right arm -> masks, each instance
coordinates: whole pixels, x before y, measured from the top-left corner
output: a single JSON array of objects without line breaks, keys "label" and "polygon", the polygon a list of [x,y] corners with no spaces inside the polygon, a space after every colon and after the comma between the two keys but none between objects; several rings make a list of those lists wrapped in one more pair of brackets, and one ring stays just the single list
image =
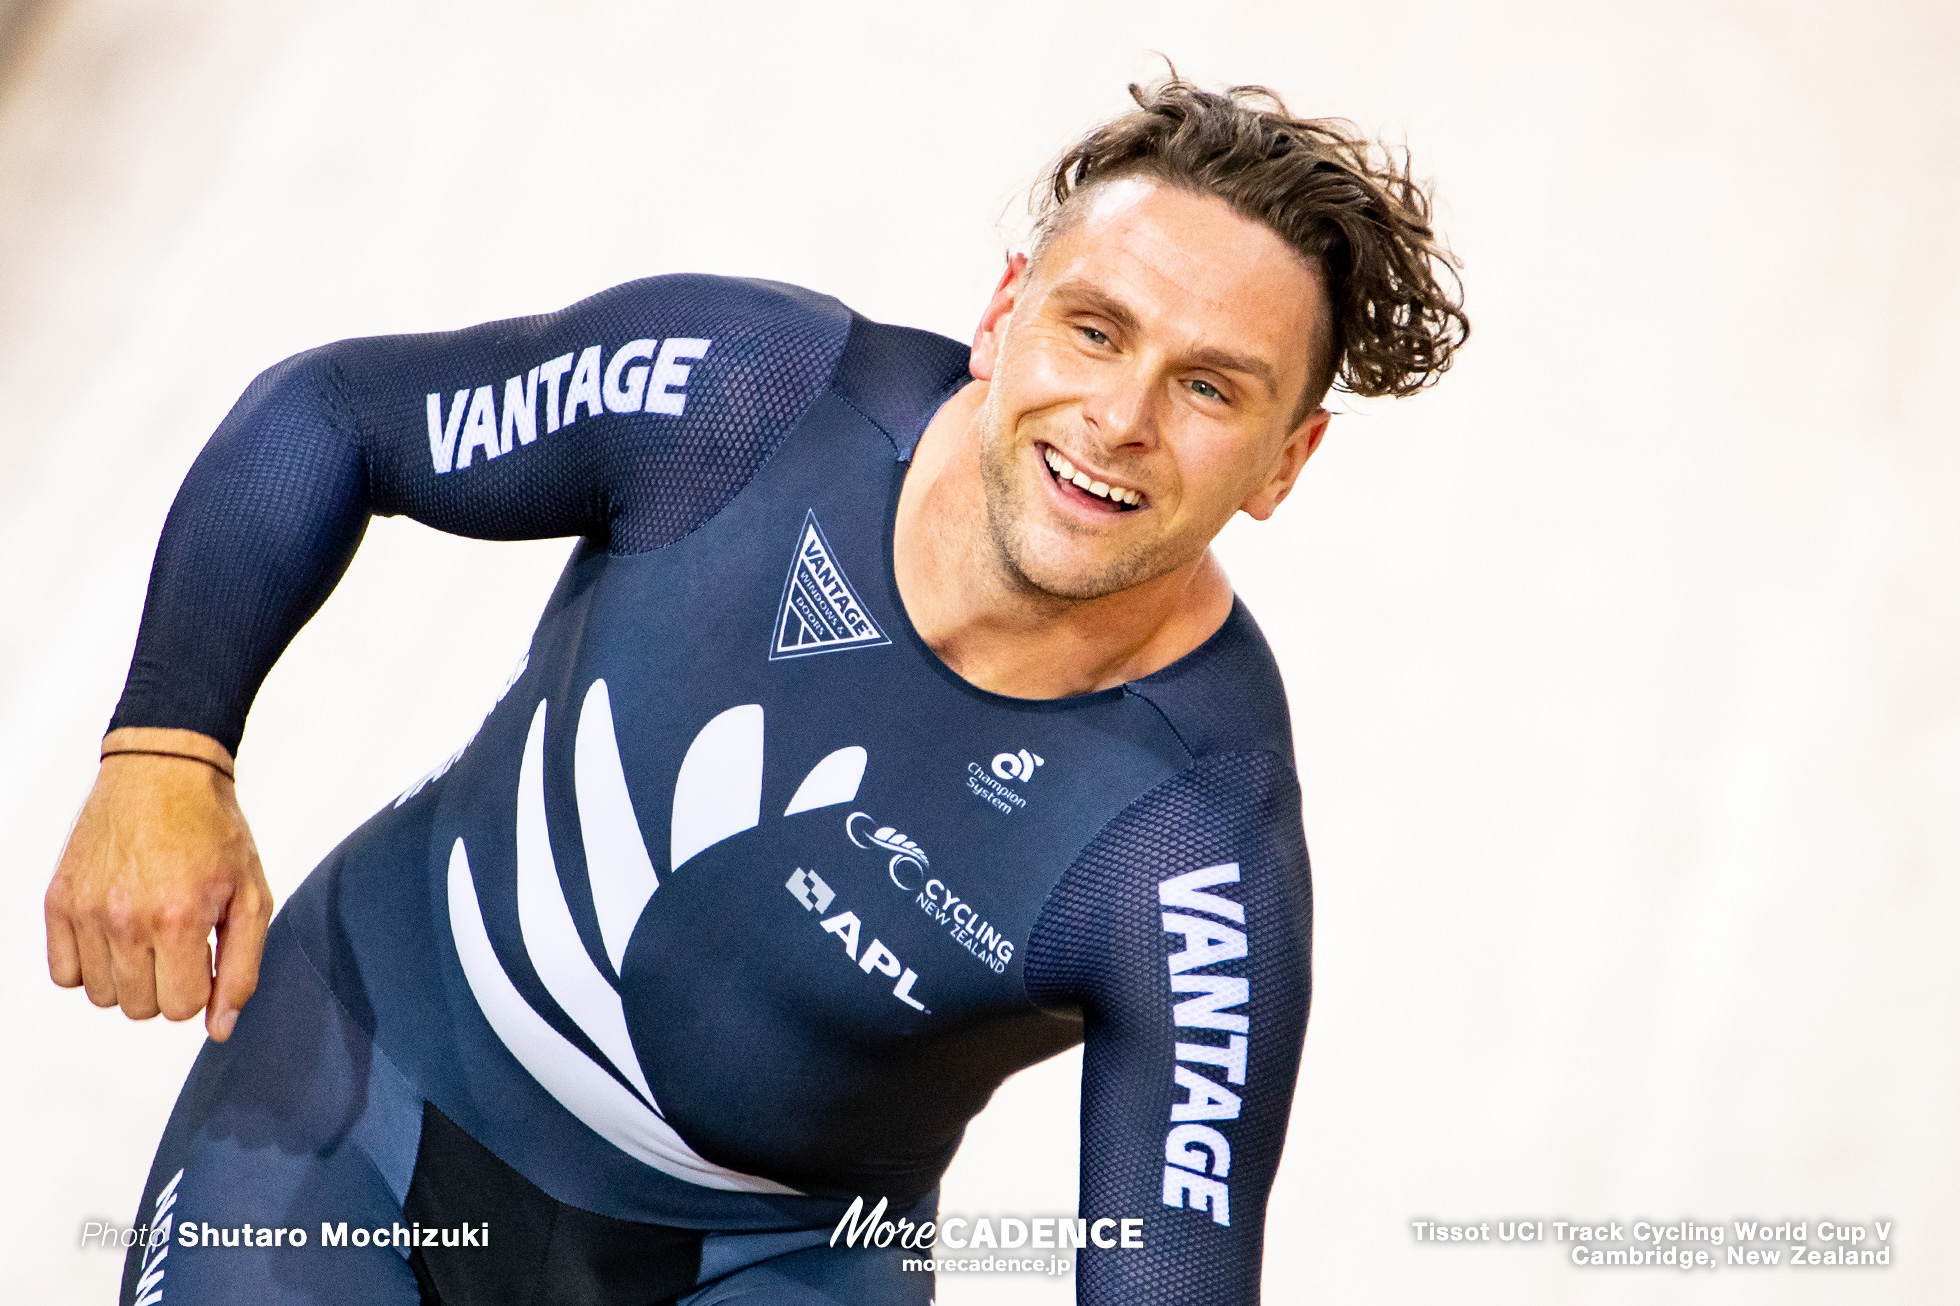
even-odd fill
[{"label": "right arm", "polygon": [[1077,1300],[1084,1306],[1254,1306],[1260,1299],[1266,1211],[1294,1100],[1310,995],[1311,886],[1298,787],[1289,760],[1270,751],[1213,755],[1158,786],[1105,826],[1053,889],[1029,938],[1025,970],[1030,998],[1046,1008],[1080,1011],[1084,1024],[1079,1217],[1140,1220],[1140,1240],[1134,1245],[1084,1247],[1077,1255]]},{"label": "right arm", "polygon": [[[270,667],[344,574],[372,514],[405,515],[452,533],[497,540],[583,536],[617,553],[650,550],[694,529],[730,500],[830,378],[850,323],[841,307],[786,288],[700,277],[671,277],[625,285],[559,313],[444,334],[347,341],[294,357],[257,378],[197,458],[165,521],[128,681],[105,742],[105,762],[45,899],[52,978],[139,1019],[162,1012],[178,1020],[205,1008],[210,1035],[222,1041],[253,986],[271,899],[228,775],[251,702]],[[215,989],[207,939],[215,928],[219,943]]]}]

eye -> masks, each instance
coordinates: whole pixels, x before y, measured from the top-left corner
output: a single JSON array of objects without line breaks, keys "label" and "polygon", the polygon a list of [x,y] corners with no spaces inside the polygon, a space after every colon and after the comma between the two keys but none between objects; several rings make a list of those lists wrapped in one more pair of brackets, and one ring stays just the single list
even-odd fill
[{"label": "eye", "polygon": [[1220,391],[1210,383],[1201,379],[1194,379],[1188,383],[1193,392],[1206,399],[1215,399],[1222,400],[1224,397]]},{"label": "eye", "polygon": [[1084,337],[1092,344],[1100,347],[1109,345],[1110,341],[1105,334],[1093,327],[1084,326],[1078,328]]}]

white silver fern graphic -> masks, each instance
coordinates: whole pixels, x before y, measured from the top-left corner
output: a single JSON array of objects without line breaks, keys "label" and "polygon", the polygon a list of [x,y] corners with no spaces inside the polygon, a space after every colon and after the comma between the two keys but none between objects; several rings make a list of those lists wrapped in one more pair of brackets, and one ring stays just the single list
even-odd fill
[{"label": "white silver fern graphic", "polygon": [[[612,975],[602,972],[579,939],[551,850],[543,787],[543,753],[548,702],[539,701],[521,760],[515,808],[519,924],[528,956],[547,990],[632,1088],[627,1088],[551,1026],[516,990],[491,948],[463,838],[453,844],[447,881],[452,932],[471,991],[495,1032],[526,1070],[574,1115],[621,1150],[661,1172],[704,1186],[729,1191],[794,1194],[793,1188],[717,1165],[696,1154],[664,1118],[646,1080],[630,1038],[617,981],[629,938],[661,882],[640,829],[623,773],[606,684],[596,680],[581,706],[574,747],[574,778],[581,833],[592,896]],[[763,708],[748,703],[721,712],[698,731],[677,774],[670,825],[670,875],[703,850],[759,824],[763,772]],[[851,746],[826,755],[803,780],[784,815],[850,801],[856,796],[867,760],[864,748]]]},{"label": "white silver fern graphic", "polygon": [[185,1174],[181,1167],[156,1197],[152,1218],[148,1221],[147,1248],[142,1258],[139,1278],[135,1289],[133,1306],[155,1306],[163,1301],[164,1261],[168,1255],[173,1221],[171,1212],[176,1202],[179,1185]]}]

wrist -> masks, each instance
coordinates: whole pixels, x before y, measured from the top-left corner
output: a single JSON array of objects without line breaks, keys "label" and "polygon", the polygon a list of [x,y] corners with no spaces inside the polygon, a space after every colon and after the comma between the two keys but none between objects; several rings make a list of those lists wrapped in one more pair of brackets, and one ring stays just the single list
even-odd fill
[{"label": "wrist", "polygon": [[102,740],[100,754],[105,763],[110,757],[130,755],[171,757],[204,764],[218,771],[228,779],[235,779],[235,764],[231,753],[215,739],[195,731],[173,728],[123,727],[111,731]]}]

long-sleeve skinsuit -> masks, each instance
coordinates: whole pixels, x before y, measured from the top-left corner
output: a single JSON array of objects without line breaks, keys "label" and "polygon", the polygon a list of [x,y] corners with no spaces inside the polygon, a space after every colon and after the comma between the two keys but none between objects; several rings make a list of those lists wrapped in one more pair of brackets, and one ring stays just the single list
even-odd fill
[{"label": "long-sleeve skinsuit", "polygon": [[[1307,1012],[1310,894],[1285,699],[1271,653],[1242,605],[1206,644],[1161,672],[1113,690],[1056,700],[1006,699],[964,683],[913,632],[891,576],[891,521],[913,446],[938,405],[966,379],[966,351],[939,336],[871,323],[824,297],[770,283],[676,275],[623,285],[559,313],[436,335],[346,341],[289,359],[254,382],[193,466],[163,531],[133,667],[114,725],[195,728],[236,749],[258,683],[343,573],[372,514],[398,514],[479,539],[580,538],[519,669],[468,745],[342,843],[273,921],[259,989],[229,1042],[204,1048],[164,1136],[138,1218],[160,1235],[130,1253],[122,1301],[927,1302],[933,1276],[901,1268],[900,1250],[828,1245],[853,1197],[923,1221],[967,1122],[1012,1072],[1083,1040],[1081,1216],[1140,1220],[1141,1246],[1072,1250],[1082,1303],[1245,1303],[1257,1300],[1266,1198],[1282,1146]],[[404,1246],[424,1228],[491,1246]]]}]

